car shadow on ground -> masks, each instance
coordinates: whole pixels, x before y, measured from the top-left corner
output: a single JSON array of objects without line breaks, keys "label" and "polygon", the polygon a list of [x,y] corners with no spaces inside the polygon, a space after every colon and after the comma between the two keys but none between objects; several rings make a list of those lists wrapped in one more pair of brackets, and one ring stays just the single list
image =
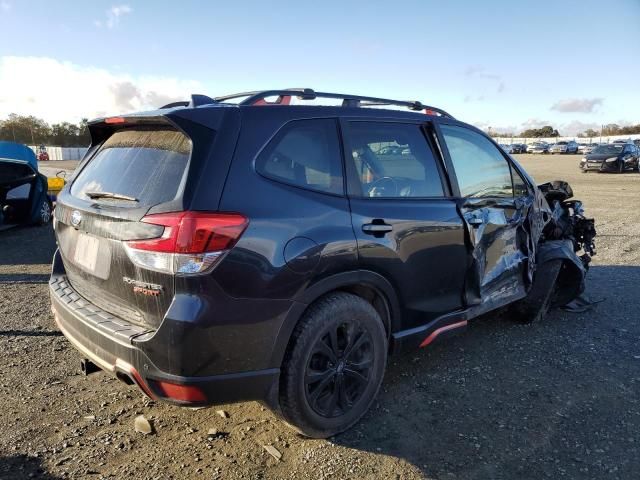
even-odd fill
[{"label": "car shadow on ground", "polygon": [[47,273],[43,274],[15,273],[17,274],[0,274],[0,284],[24,283],[39,284],[43,284],[48,283],[51,275]]},{"label": "car shadow on ground", "polygon": [[18,336],[31,337],[62,336],[63,334],[59,331],[33,330],[6,330],[4,331],[0,330],[0,337],[6,336],[9,337],[14,337]]},{"label": "car shadow on ground", "polygon": [[[335,443],[347,447],[395,457],[411,463],[429,478],[601,478],[635,478],[640,470],[640,443],[635,439],[640,428],[640,379],[637,374],[640,358],[637,342],[640,335],[636,312],[640,309],[640,297],[632,295],[640,281],[640,267],[614,266],[594,266],[589,273],[587,293],[593,300],[605,300],[590,311],[577,314],[555,309],[541,322],[531,325],[520,325],[509,320],[508,315],[489,315],[474,324],[463,334],[423,350],[392,358],[378,399],[364,419],[351,430],[332,439]],[[609,285],[616,285],[616,293],[605,298],[610,291]]]},{"label": "car shadow on ground", "polygon": [[[33,226],[17,227],[0,232],[0,266],[11,265],[24,265],[51,264],[56,245],[53,229],[51,224],[41,227]],[[3,282],[2,278],[7,275],[2,274],[0,277],[0,282]]]},{"label": "car shadow on ground", "polygon": [[4,480],[23,480],[31,478],[42,480],[56,480],[61,478],[48,473],[42,464],[42,459],[21,454],[11,456],[0,456],[0,477]]}]

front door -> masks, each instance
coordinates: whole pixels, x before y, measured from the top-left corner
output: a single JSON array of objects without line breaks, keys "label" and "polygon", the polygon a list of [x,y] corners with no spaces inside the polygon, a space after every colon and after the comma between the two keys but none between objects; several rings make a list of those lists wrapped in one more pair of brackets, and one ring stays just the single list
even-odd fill
[{"label": "front door", "polygon": [[532,198],[519,175],[515,194],[511,166],[504,153],[490,140],[482,134],[468,127],[444,121],[440,124],[441,137],[445,146],[445,155],[453,171],[459,195],[459,208],[467,229],[471,260],[466,285],[467,305],[479,305],[481,310],[487,311],[510,302],[525,295],[525,272],[529,253],[528,236],[523,227]]},{"label": "front door", "polygon": [[462,292],[464,285],[467,255],[464,236],[464,224],[443,180],[441,160],[436,154],[428,126],[417,123],[405,123],[376,121],[342,120],[345,143],[345,154],[352,222],[357,242],[360,268],[376,271],[392,282],[404,306],[403,327],[408,328],[425,324],[439,316],[462,308]]}]

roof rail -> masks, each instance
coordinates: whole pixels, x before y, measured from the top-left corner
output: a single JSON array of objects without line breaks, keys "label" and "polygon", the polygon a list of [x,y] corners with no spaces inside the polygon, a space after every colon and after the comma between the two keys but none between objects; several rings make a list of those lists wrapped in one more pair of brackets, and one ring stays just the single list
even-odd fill
[{"label": "roof rail", "polygon": [[243,92],[214,98],[214,102],[222,102],[233,99],[247,97],[238,105],[265,105],[265,98],[276,96],[280,98],[273,104],[289,104],[284,102],[285,99],[289,99],[294,96],[302,100],[313,100],[317,98],[321,98],[342,99],[342,107],[356,107],[383,106],[387,105],[402,106],[406,107],[414,111],[419,111],[423,110],[428,114],[434,115],[435,114],[453,119],[454,117],[442,109],[426,105],[418,101],[404,101],[373,97],[346,94],[323,92],[316,92],[312,89],[308,88],[293,88],[295,89],[272,90]]},{"label": "roof rail", "polygon": [[186,107],[190,104],[189,103],[188,101],[176,101],[178,102],[173,102],[160,107],[160,109],[167,109],[177,107],[183,106],[181,107]]},{"label": "roof rail", "polygon": [[210,97],[200,94],[191,94],[191,101],[180,101],[169,103],[159,108],[161,109],[165,109],[183,106],[184,107],[197,107],[203,105],[212,104],[217,102]]},{"label": "roof rail", "polygon": [[[442,109],[424,104],[418,101],[405,101],[373,97],[337,93],[317,92],[309,88],[291,88],[291,89],[242,92],[213,98],[204,95],[196,94],[191,95],[191,101],[175,102],[165,105],[161,109],[183,106],[194,107],[228,101],[233,99],[244,98],[238,105],[265,105],[269,104],[288,105],[292,96],[302,100],[313,100],[319,98],[341,99],[343,107],[357,108],[361,107],[390,106],[402,106],[414,111],[423,111],[430,115],[437,115],[453,119],[454,117]],[[275,96],[279,98],[274,102],[266,102],[266,98]]]}]

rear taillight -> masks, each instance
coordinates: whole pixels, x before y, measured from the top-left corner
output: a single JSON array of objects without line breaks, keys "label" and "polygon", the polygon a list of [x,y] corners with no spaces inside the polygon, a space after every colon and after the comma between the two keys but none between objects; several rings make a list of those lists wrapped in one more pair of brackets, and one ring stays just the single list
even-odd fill
[{"label": "rear taillight", "polygon": [[141,222],[164,226],[163,234],[159,237],[151,239],[129,241],[124,243],[129,258],[138,266],[160,272],[185,275],[206,273],[211,270],[223,255],[234,246],[248,225],[248,219],[240,214],[199,212],[175,212],[163,214],[155,214],[144,217]]}]

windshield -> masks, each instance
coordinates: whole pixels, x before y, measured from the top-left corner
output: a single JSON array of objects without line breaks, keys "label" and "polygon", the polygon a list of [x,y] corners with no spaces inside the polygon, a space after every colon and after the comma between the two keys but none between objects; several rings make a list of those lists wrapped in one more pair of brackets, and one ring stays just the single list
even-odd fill
[{"label": "windshield", "polygon": [[561,141],[556,144],[558,145],[567,145],[567,142],[566,142]]},{"label": "windshield", "polygon": [[105,142],[95,156],[80,173],[71,188],[71,194],[82,199],[101,202],[118,203],[127,202],[127,197],[136,201],[137,206],[151,206],[170,201],[176,198],[185,173],[191,150],[191,141],[183,134],[177,131],[169,130],[127,129],[115,133]]},{"label": "windshield", "polygon": [[595,148],[592,153],[595,154],[618,154],[623,151],[624,145],[622,144],[612,144],[610,145],[601,145]]}]

